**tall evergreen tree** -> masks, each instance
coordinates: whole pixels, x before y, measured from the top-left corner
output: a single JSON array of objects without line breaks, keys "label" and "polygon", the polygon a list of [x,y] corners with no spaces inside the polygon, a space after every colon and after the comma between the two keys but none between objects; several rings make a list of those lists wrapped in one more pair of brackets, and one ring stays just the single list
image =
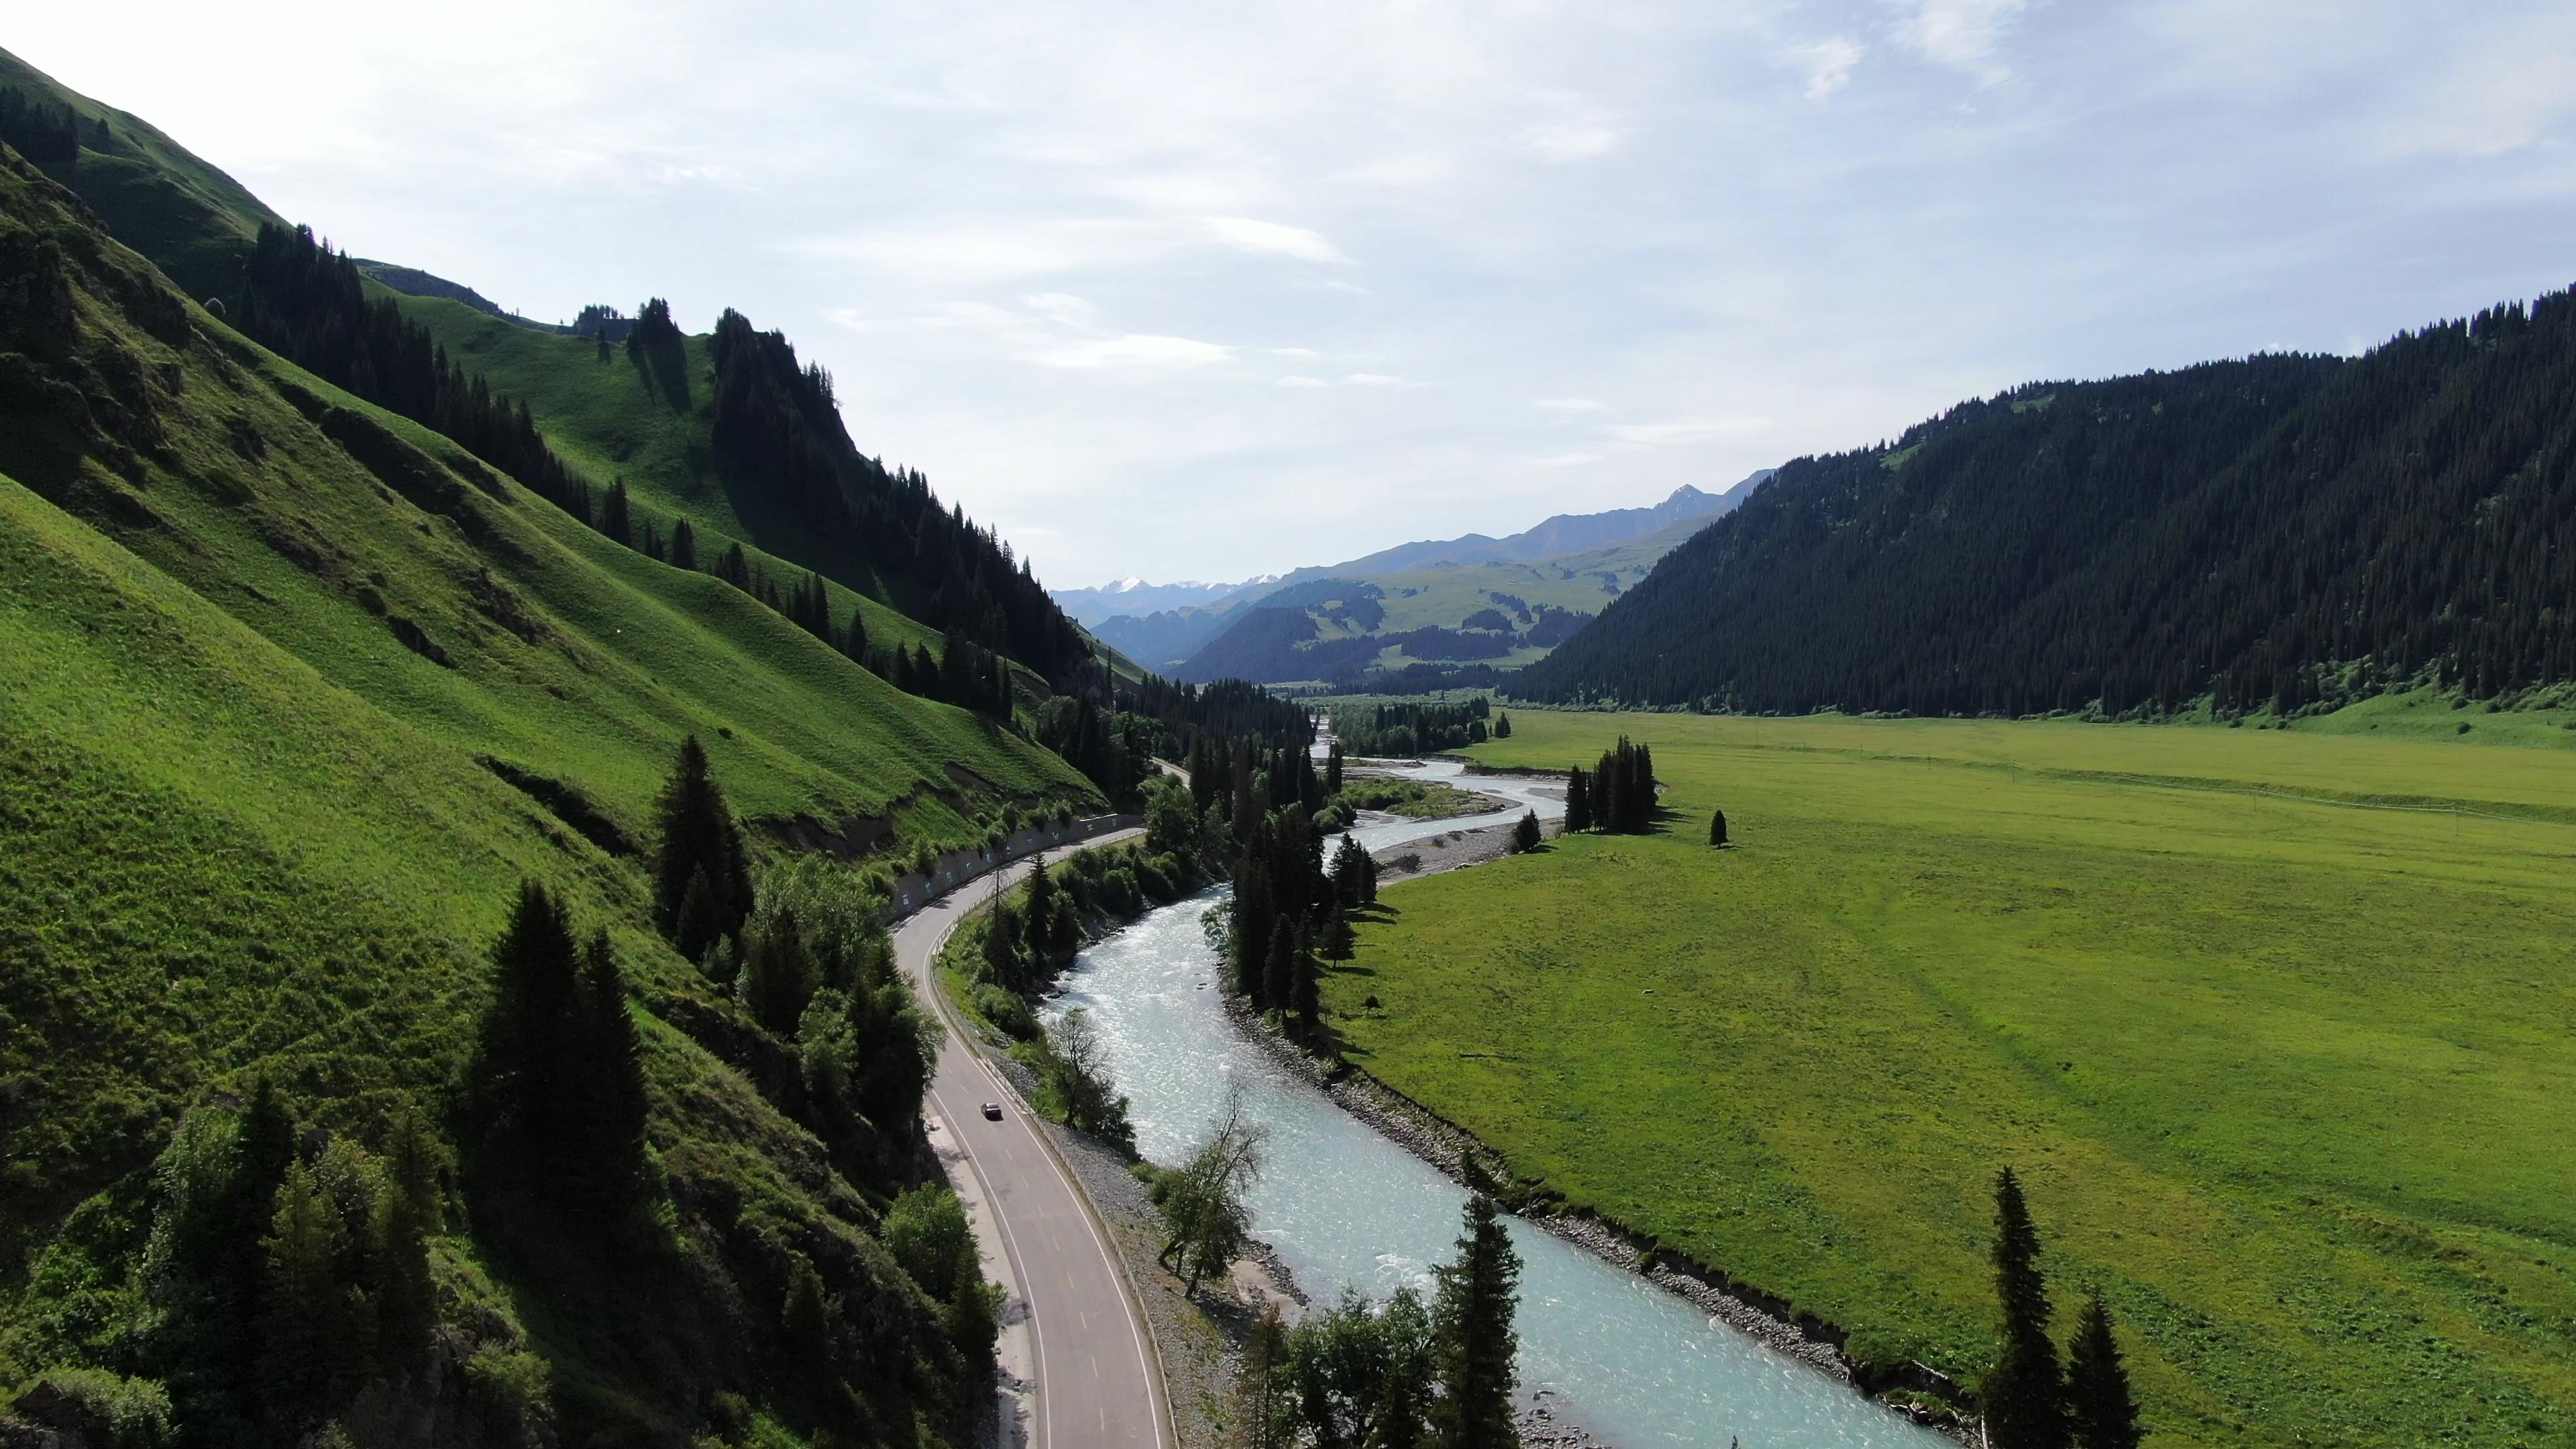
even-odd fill
[{"label": "tall evergreen tree", "polygon": [[384,1178],[373,1221],[374,1300],[378,1359],[397,1371],[413,1369],[425,1362],[438,1317],[426,1241],[441,1229],[436,1146],[418,1114],[406,1109],[395,1118],[383,1155]]},{"label": "tall evergreen tree", "polygon": [[737,990],[744,1006],[762,1026],[782,1037],[793,1039],[805,1010],[820,987],[820,971],[793,911],[781,910],[751,935]]},{"label": "tall evergreen tree", "polygon": [[2067,1401],[2072,1443],[2078,1449],[2137,1449],[2142,1437],[2137,1408],[2107,1306],[2097,1289],[2088,1299],[2079,1319],[2068,1356]]},{"label": "tall evergreen tree", "polygon": [[495,996],[482,1024],[470,1090],[473,1111],[485,1139],[527,1157],[546,1145],[547,1129],[564,1094],[561,1045],[570,1036],[579,1005],[578,954],[566,906],[533,879],[524,881],[509,922],[494,948]]},{"label": "tall evergreen tree", "polygon": [[595,931],[583,956],[581,1006],[575,1037],[567,1044],[574,1077],[567,1130],[593,1197],[604,1206],[616,1206],[646,1194],[648,1101],[644,1083],[641,1040],[629,1007],[623,978],[605,928]]},{"label": "tall evergreen tree", "polygon": [[633,539],[628,490],[621,476],[615,478],[603,498],[596,527],[598,531],[623,546],[632,546]]},{"label": "tall evergreen tree", "polygon": [[1594,826],[1591,792],[1585,772],[1577,766],[1569,771],[1566,801],[1565,831],[1569,833],[1589,832]]},{"label": "tall evergreen tree", "polygon": [[675,520],[671,534],[670,561],[674,567],[691,571],[699,569],[699,559],[693,527],[686,518]]},{"label": "tall evergreen tree", "polygon": [[1511,738],[1512,728],[1509,713],[1497,712],[1493,728],[1493,737],[1498,740]]},{"label": "tall evergreen tree", "polygon": [[1292,924],[1283,913],[1275,921],[1266,955],[1261,990],[1256,997],[1255,1005],[1263,1009],[1289,1010],[1292,1005],[1296,987],[1296,958],[1299,954]]},{"label": "tall evergreen tree", "polygon": [[1329,747],[1324,788],[1329,793],[1337,794],[1342,790],[1344,781],[1345,758],[1342,746],[1336,739]]},{"label": "tall evergreen tree", "polygon": [[846,657],[864,667],[870,666],[869,641],[863,607],[854,602],[847,629],[840,637],[842,651]]},{"label": "tall evergreen tree", "polygon": [[1290,999],[1283,1003],[1283,1010],[1293,1008],[1297,1034],[1311,1047],[1322,1043],[1320,991],[1320,972],[1313,953],[1301,940],[1293,957]]},{"label": "tall evergreen tree", "polygon": [[1521,820],[1516,824],[1511,841],[1511,848],[1514,853],[1524,853],[1537,849],[1543,840],[1543,833],[1535,812],[1531,810],[1525,813]]},{"label": "tall evergreen tree", "polygon": [[1728,843],[1728,829],[1725,813],[1720,809],[1713,813],[1710,830],[1709,842],[1712,847],[1725,847]]},{"label": "tall evergreen tree", "polygon": [[990,909],[983,945],[983,957],[989,977],[998,984],[1015,989],[1023,983],[1020,960],[1023,944],[1019,916],[1007,900],[997,900]]},{"label": "tall evergreen tree", "polygon": [[753,907],[753,890],[741,832],[712,776],[705,750],[693,733],[683,741],[673,773],[658,803],[660,839],[656,863],[655,923],[676,942],[693,875],[703,871],[710,887],[712,914],[706,918],[702,941],[693,942],[701,952],[706,941],[736,932]]},{"label": "tall evergreen tree", "polygon": [[1999,1310],[1999,1354],[1978,1387],[1988,1434],[1995,1449],[2066,1449],[2065,1385],[2056,1350],[2047,1330],[2051,1311],[2039,1262],[2040,1244],[2018,1180],[2008,1167],[1996,1180],[1996,1238],[1992,1254]]},{"label": "tall evergreen tree", "polygon": [[1515,1449],[1519,1442],[1513,1408],[1517,1340],[1514,1321],[1521,1262],[1502,1223],[1490,1181],[1471,1157],[1464,1162],[1469,1190],[1455,1262],[1437,1270],[1437,1290],[1432,1314],[1434,1374],[1441,1390],[1433,1411],[1433,1442],[1441,1449]]},{"label": "tall evergreen tree", "polygon": [[260,1389],[271,1431],[288,1443],[301,1435],[357,1371],[367,1329],[360,1300],[344,1274],[349,1245],[344,1223],[308,1167],[299,1161],[289,1165],[278,1188],[269,1232],[259,1243],[266,1257],[260,1316]]}]

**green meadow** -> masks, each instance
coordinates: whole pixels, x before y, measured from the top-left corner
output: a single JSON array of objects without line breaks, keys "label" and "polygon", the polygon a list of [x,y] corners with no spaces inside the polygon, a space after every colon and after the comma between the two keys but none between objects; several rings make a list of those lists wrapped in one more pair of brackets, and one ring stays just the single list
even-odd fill
[{"label": "green meadow", "polygon": [[[1542,852],[1402,885],[1327,998],[1354,1062],[1470,1128],[1546,1188],[1842,1327],[1855,1354],[1974,1377],[1990,1352],[1990,1178],[2007,1164],[2025,1177],[2063,1324],[2096,1286],[2116,1313],[2156,1444],[2542,1445],[2576,1443],[2576,748],[2561,722],[2398,698],[2291,729],[1511,712],[1515,735],[1471,752],[1496,766],[1586,764],[1622,730],[1652,745],[1668,818],[1654,836],[1558,839]],[[1723,808],[1736,845],[1707,847],[1709,812]]]}]

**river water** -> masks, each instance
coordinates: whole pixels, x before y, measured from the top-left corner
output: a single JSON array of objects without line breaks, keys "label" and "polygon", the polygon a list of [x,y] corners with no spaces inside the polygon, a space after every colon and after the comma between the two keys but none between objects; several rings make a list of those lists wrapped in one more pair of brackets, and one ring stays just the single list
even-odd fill
[{"label": "river water", "polygon": [[[1222,887],[1161,910],[1080,955],[1047,1015],[1085,1007],[1101,1029],[1117,1088],[1129,1097],[1139,1150],[1162,1164],[1183,1162],[1207,1131],[1232,1082],[1244,1086],[1248,1115],[1270,1129],[1268,1169],[1249,1194],[1255,1233],[1273,1246],[1309,1297],[1326,1304],[1347,1288],[1381,1299],[1408,1282],[1428,1292],[1429,1267],[1454,1257],[1464,1190],[1336,1105],[1245,1038],[1225,1013],[1217,959],[1202,937],[1201,918],[1223,894]],[[1621,1449],[1661,1446],[1903,1446],[1907,1449],[1955,1449],[1951,1442],[1900,1419],[1828,1374],[1775,1352],[1671,1295],[1517,1219],[1507,1220],[1525,1265],[1518,1323],[1524,1396],[1543,1390],[1557,1421],[1579,1424]],[[1370,850],[1457,829],[1508,822],[1530,807],[1553,819],[1563,808],[1522,782],[1479,776],[1471,787],[1516,802],[1500,813],[1451,820],[1371,825],[1356,832]],[[1417,778],[1454,779],[1463,768],[1449,761],[1398,769]]]}]

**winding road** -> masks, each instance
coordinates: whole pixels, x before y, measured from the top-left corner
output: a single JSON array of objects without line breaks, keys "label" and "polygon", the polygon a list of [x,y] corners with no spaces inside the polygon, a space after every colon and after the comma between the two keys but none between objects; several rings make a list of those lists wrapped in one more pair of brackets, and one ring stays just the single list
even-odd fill
[{"label": "winding road", "polygon": [[[977,904],[1024,879],[1031,863],[1023,860],[961,886],[905,919],[893,933],[896,958],[922,1000],[932,1003],[946,1029],[925,1108],[932,1141],[972,1214],[985,1258],[1008,1296],[1000,1354],[1006,1384],[999,1416],[1003,1443],[1045,1449],[1174,1444],[1158,1355],[1126,1274],[1088,1198],[1013,1090],[970,1044],[972,1037],[932,978],[932,963],[947,936]],[[1130,829],[1068,845],[1055,854],[1133,840],[1143,833]],[[987,1120],[981,1108],[989,1101],[1003,1104],[1001,1121]]]}]

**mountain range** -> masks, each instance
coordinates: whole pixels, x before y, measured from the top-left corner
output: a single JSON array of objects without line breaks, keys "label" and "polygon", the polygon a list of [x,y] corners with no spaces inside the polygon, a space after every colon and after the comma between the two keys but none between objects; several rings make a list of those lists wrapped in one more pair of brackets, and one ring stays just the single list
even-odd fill
[{"label": "mountain range", "polygon": [[[1623,589],[1641,580],[1657,558],[1712,520],[1736,508],[1773,473],[1764,468],[1715,495],[1686,484],[1655,506],[1553,516],[1531,528],[1499,539],[1481,534],[1403,544],[1329,566],[1310,566],[1236,587],[1205,602],[1105,617],[1090,625],[1097,637],[1143,664],[1188,679],[1244,677],[1274,684],[1431,662],[1475,661],[1515,666],[1543,656]],[[1261,608],[1309,614],[1306,623],[1248,617]],[[1220,639],[1239,627],[1245,632],[1219,647]]]},{"label": "mountain range", "polygon": [[2576,681],[2576,296],[2559,292],[2401,334],[2357,357],[2272,355],[2090,382],[2035,383],[1960,404],[1885,445],[1792,461],[1742,508],[1681,546],[1566,646],[1510,682],[1522,698],[1779,712],[1842,710],[2014,716],[2061,711],[2140,719],[2203,708],[2225,717],[2321,712],[2374,693],[2431,685],[2466,699],[2514,701]]}]

